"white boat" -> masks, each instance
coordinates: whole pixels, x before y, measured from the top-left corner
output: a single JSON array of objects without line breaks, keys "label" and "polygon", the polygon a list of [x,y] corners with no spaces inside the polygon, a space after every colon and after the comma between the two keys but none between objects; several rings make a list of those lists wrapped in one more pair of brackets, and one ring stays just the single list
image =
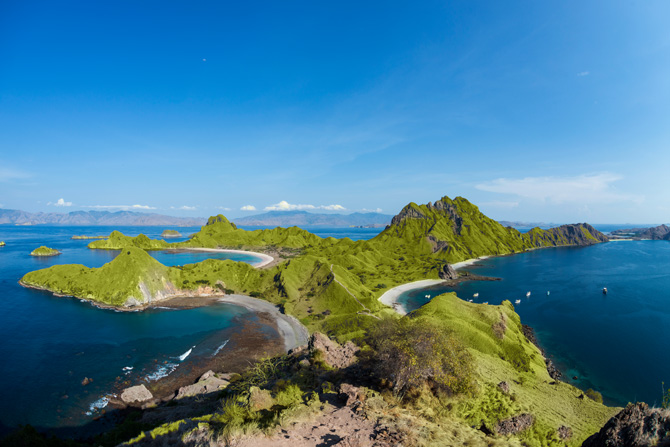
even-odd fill
[{"label": "white boat", "polygon": [[550,294],[550,291],[547,291],[547,296],[551,295]]},{"label": "white boat", "polygon": [[426,297],[424,298],[430,298],[430,295],[428,294],[424,296]]},{"label": "white boat", "polygon": [[484,302],[483,303],[483,304],[488,305],[488,301]]},{"label": "white boat", "polygon": [[521,300],[517,299],[516,301],[515,299],[515,304],[520,304],[521,302]]},{"label": "white boat", "polygon": [[474,301],[471,299],[470,299],[467,301],[471,303]]},{"label": "white boat", "polygon": [[607,288],[605,288],[607,287],[603,288],[602,292],[604,293],[602,294],[607,294],[608,292]]},{"label": "white boat", "polygon": [[529,290],[526,294],[526,297],[528,297],[532,294],[531,293]]},{"label": "white boat", "polygon": [[479,293],[474,293],[473,296],[475,298],[477,298],[479,295]]}]

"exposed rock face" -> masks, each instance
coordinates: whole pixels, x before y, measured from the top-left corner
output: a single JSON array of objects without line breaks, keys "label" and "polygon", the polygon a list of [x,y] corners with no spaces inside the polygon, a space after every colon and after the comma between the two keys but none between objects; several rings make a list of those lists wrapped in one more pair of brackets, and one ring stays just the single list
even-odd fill
[{"label": "exposed rock face", "polygon": [[526,338],[540,350],[542,354],[545,358],[545,362],[549,376],[555,380],[561,380],[562,374],[555,365],[552,360],[547,358],[546,354],[540,345],[534,333],[533,328],[527,325],[522,324],[522,331]]},{"label": "exposed rock face", "polygon": [[360,388],[347,383],[343,383],[340,387],[340,396],[346,403],[349,407],[358,401],[362,401],[366,398],[364,394]]},{"label": "exposed rock face", "polygon": [[502,435],[516,434],[521,432],[529,428],[534,422],[534,417],[530,414],[526,413],[524,414],[518,415],[508,419],[502,420],[498,422],[495,427],[495,432]]},{"label": "exposed rock face", "polygon": [[218,377],[211,371],[205,373],[197,383],[179,388],[176,399],[192,396],[212,393],[226,388],[229,384],[229,382]]},{"label": "exposed rock face", "polygon": [[325,335],[321,333],[315,332],[311,337],[309,341],[309,349],[311,353],[313,353],[318,350],[324,353],[325,358],[325,362],[328,366],[339,369],[345,368],[352,364],[356,359],[355,356],[359,349],[353,342],[349,341],[343,346],[331,340]]},{"label": "exposed rock face", "polygon": [[449,280],[456,279],[458,278],[458,274],[454,268],[449,264],[445,264],[439,273],[439,277],[442,279]]},{"label": "exposed rock face", "polygon": [[563,440],[567,440],[571,438],[573,434],[573,432],[571,428],[566,426],[560,426],[558,429],[558,434],[559,438]]},{"label": "exposed rock face", "polygon": [[138,402],[144,402],[152,399],[153,396],[143,383],[142,385],[135,386],[124,389],[120,396],[122,401],[127,404]]},{"label": "exposed rock face", "polygon": [[601,430],[585,440],[581,447],[617,447],[670,446],[670,411],[662,409],[651,408],[645,403],[629,404],[626,408],[609,420]]},{"label": "exposed rock face", "polygon": [[504,393],[507,394],[510,392],[510,388],[508,383],[506,381],[502,381],[497,385],[500,390]]}]

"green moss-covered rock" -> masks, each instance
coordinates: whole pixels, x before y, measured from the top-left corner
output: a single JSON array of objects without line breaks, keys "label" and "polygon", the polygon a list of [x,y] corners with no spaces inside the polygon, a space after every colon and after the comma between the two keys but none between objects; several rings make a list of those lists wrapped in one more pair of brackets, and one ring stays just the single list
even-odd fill
[{"label": "green moss-covered rock", "polygon": [[32,256],[55,256],[61,254],[61,252],[55,249],[50,248],[45,246],[40,246],[34,250],[29,254]]}]

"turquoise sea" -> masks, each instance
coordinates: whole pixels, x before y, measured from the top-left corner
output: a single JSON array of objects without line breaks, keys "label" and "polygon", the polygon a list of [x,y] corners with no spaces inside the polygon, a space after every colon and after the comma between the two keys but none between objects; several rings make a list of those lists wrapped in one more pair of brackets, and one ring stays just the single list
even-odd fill
[{"label": "turquoise sea", "polygon": [[[619,241],[578,248],[549,248],[509,256],[485,259],[465,269],[480,275],[498,277],[501,281],[482,281],[464,282],[453,288],[439,286],[405,292],[400,298],[409,310],[416,309],[440,293],[455,291],[460,298],[479,303],[500,304],[502,300],[521,301],[514,306],[523,323],[533,326],[540,343],[564,374],[562,379],[583,389],[593,388],[601,392],[608,404],[624,405],[628,402],[645,401],[650,404],[661,404],[662,382],[670,385],[670,245],[667,241]],[[601,291],[605,286],[609,290],[606,295]]]}]

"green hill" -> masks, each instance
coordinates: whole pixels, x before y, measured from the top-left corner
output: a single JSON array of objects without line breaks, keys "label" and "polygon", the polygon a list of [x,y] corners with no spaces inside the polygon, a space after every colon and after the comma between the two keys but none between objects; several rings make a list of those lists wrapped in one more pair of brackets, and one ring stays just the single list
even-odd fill
[{"label": "green hill", "polygon": [[40,246],[32,251],[30,254],[32,256],[43,257],[60,255],[61,253],[60,251],[44,246]]}]

